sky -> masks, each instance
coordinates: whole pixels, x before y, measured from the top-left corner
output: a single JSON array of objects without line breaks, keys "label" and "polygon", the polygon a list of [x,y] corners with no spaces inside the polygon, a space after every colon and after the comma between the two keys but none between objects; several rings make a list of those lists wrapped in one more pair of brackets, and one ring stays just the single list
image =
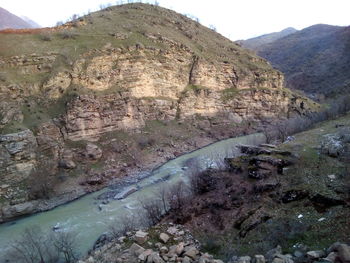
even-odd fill
[{"label": "sky", "polygon": [[[255,37],[267,33],[276,32],[288,27],[293,27],[297,29],[301,29],[319,23],[344,26],[350,25],[350,18],[349,14],[350,6],[350,0],[217,0],[213,1],[199,0],[158,0],[160,6],[166,7],[183,14],[190,14],[198,18],[201,23],[207,26],[214,25],[219,33],[233,40],[245,39]],[[121,1],[89,0],[0,0],[0,6],[15,14],[15,15],[28,17],[42,26],[54,26],[57,21],[65,21],[74,14],[82,14],[99,9],[100,5],[104,5],[109,3],[114,4]],[[146,0],[150,2],[154,2],[154,0]]]}]

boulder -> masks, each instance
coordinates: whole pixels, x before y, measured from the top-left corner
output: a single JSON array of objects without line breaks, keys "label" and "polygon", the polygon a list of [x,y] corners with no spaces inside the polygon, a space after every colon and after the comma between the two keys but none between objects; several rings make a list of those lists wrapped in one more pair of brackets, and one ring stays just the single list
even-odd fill
[{"label": "boulder", "polygon": [[189,257],[185,256],[182,260],[181,262],[184,263],[191,263],[192,261]]},{"label": "boulder", "polygon": [[338,254],[337,260],[338,258],[341,263],[350,263],[350,247],[348,245],[344,244],[340,244],[336,249]]},{"label": "boulder", "polygon": [[337,255],[335,252],[331,252],[331,254],[330,252],[326,258],[323,258],[323,260],[333,263],[336,261]]},{"label": "boulder", "polygon": [[4,206],[2,209],[2,214],[4,218],[9,218],[18,217],[24,215],[31,214],[35,212],[36,212],[37,206],[37,202],[35,201],[28,201],[30,202],[26,202],[15,205],[10,206],[12,205]]},{"label": "boulder", "polygon": [[276,154],[285,156],[289,156],[292,155],[291,152],[287,151],[282,151],[273,149],[269,147],[268,148],[256,146],[248,145],[239,145],[238,148],[240,148],[241,152],[250,155],[263,155],[261,154],[267,155]]},{"label": "boulder", "polygon": [[86,183],[90,185],[98,185],[103,183],[104,182],[104,178],[101,175],[97,174],[93,176],[86,179]]},{"label": "boulder", "polygon": [[288,191],[283,193],[283,195],[281,199],[283,203],[287,203],[295,201],[298,201],[303,199],[307,197],[308,197],[309,193],[307,191],[303,190],[290,190]]},{"label": "boulder", "polygon": [[255,255],[254,258],[254,263],[266,263],[265,257],[262,255]]},{"label": "boulder", "polygon": [[133,193],[137,191],[137,188],[135,187],[130,187],[126,189],[119,193],[114,196],[114,199],[119,200],[126,198],[128,196]]},{"label": "boulder", "polygon": [[175,252],[177,255],[181,255],[183,253],[184,249],[184,244],[185,243],[181,242],[176,246],[175,251]]},{"label": "boulder", "polygon": [[195,260],[197,256],[199,253],[199,251],[193,246],[189,246],[191,247],[186,248],[184,255],[187,256],[192,259]]},{"label": "boulder", "polygon": [[161,233],[159,237],[160,239],[163,243],[167,243],[168,242],[170,238],[169,235],[165,234],[166,233]]},{"label": "boulder", "polygon": [[140,256],[145,250],[143,247],[135,243],[134,243],[130,246],[129,251],[130,253],[136,256]]},{"label": "boulder", "polygon": [[167,247],[163,246],[159,248],[159,250],[161,254],[165,254],[168,253],[169,249]]},{"label": "boulder", "polygon": [[148,233],[146,232],[144,232],[140,230],[138,231],[137,231],[134,237],[135,241],[139,244],[142,244],[146,242],[148,238]]},{"label": "boulder", "polygon": [[326,134],[328,135],[324,135],[324,137],[321,143],[321,153],[328,155],[331,157],[336,157],[340,156],[343,152],[344,150],[344,146],[339,136],[335,134]]},{"label": "boulder", "polygon": [[152,249],[148,249],[144,251],[138,256],[138,259],[142,261],[146,261],[148,258],[153,252],[153,251]]},{"label": "boulder", "polygon": [[164,260],[160,257],[158,253],[154,252],[152,254],[147,257],[147,261],[145,262],[150,263],[164,263]]},{"label": "boulder", "polygon": [[74,161],[70,160],[62,159],[60,161],[59,159],[58,166],[59,168],[68,169],[72,169],[76,168],[76,163],[75,165]]},{"label": "boulder", "polygon": [[90,143],[89,142],[86,146],[85,153],[85,157],[90,159],[93,160],[99,160],[102,156],[102,151],[97,145]]},{"label": "boulder", "polygon": [[279,246],[277,246],[277,247],[270,250],[265,254],[267,255],[265,255],[268,262],[272,262],[272,261],[275,257],[277,254],[281,254],[282,252],[282,248]]},{"label": "boulder", "polygon": [[241,256],[243,257],[239,257],[237,263],[251,263],[251,257],[249,256]]},{"label": "boulder", "polygon": [[321,250],[316,250],[318,251],[308,251],[306,254],[308,258],[313,260],[321,258],[325,256],[325,252]]}]

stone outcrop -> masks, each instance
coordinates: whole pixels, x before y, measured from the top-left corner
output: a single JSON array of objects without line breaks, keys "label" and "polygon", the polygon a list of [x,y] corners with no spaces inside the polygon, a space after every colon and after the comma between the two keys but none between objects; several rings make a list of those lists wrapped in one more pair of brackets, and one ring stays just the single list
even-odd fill
[{"label": "stone outcrop", "polygon": [[1,154],[0,165],[1,181],[4,183],[8,183],[19,182],[26,178],[34,167],[36,162],[36,153],[37,143],[36,138],[33,133],[29,129],[21,132],[4,135],[0,135],[0,156]]},{"label": "stone outcrop", "polygon": [[152,50],[142,49],[131,52],[124,50],[114,50],[108,55],[101,55],[94,58],[91,62],[83,61],[78,61],[74,67],[73,74],[73,83],[94,91],[111,93],[107,95],[81,95],[73,99],[67,106],[67,113],[64,118],[67,135],[71,140],[91,139],[96,140],[101,134],[115,130],[134,130],[144,126],[146,120],[161,120],[190,119],[196,116],[218,118],[219,122],[233,122],[238,123],[244,120],[256,120],[287,117],[297,114],[302,114],[311,110],[305,100],[282,89],[283,77],[279,72],[251,72],[243,77],[236,74],[234,65],[222,63],[212,64],[205,60],[197,58],[187,50],[173,48],[164,53],[160,50]]}]

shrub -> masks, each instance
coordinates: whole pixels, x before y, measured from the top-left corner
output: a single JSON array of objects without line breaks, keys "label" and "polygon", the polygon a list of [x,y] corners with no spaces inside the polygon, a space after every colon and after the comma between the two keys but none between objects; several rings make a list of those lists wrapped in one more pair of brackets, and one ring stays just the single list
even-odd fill
[{"label": "shrub", "polygon": [[43,199],[41,198],[47,199],[51,196],[52,192],[53,192],[56,179],[53,175],[52,167],[56,166],[51,164],[47,164],[33,170],[29,176],[27,183],[28,183],[29,193],[29,198],[34,199]]},{"label": "shrub", "polygon": [[163,215],[163,208],[162,210],[163,205],[161,201],[157,199],[148,199],[150,198],[142,200],[140,199],[139,201],[142,207],[145,211],[146,215],[145,214],[146,222],[149,226],[157,224],[161,219]]},{"label": "shrub", "polygon": [[57,263],[59,262],[72,263],[77,261],[78,257],[76,250],[76,241],[74,235],[68,232],[47,233],[42,231],[41,227],[35,226],[30,228],[25,229],[20,239],[17,240],[10,244],[10,249],[4,257],[5,262],[28,263]]},{"label": "shrub", "polygon": [[39,38],[43,41],[51,41],[52,39],[52,35],[48,33],[43,33],[39,35]]},{"label": "shrub", "polygon": [[128,232],[132,231],[136,229],[138,225],[138,221],[136,217],[132,215],[131,216],[125,215],[124,215],[119,218],[119,219],[112,222],[108,227],[108,231],[110,235],[114,238],[117,238],[124,235]]},{"label": "shrub", "polygon": [[11,244],[11,249],[6,256],[11,262],[26,263],[38,263],[36,262],[45,263],[58,262],[59,254],[52,244],[51,240],[42,231],[39,227],[32,227],[24,230],[22,237]]},{"label": "shrub", "polygon": [[77,34],[67,30],[65,30],[66,31],[62,31],[60,34],[60,37],[63,39],[75,39],[77,36]]},{"label": "shrub", "polygon": [[145,137],[146,136],[139,138],[138,143],[138,145],[140,148],[142,150],[146,148],[155,144],[155,140],[153,138]]}]

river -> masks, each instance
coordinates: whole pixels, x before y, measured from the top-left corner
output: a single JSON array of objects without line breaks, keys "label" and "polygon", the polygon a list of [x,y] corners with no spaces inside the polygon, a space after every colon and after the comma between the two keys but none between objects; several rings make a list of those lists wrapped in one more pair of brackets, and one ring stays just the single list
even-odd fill
[{"label": "river", "polygon": [[108,226],[119,218],[125,215],[139,213],[140,205],[139,200],[154,196],[157,189],[161,184],[172,185],[180,181],[186,182],[186,169],[185,165],[186,161],[192,158],[199,158],[204,164],[214,156],[225,157],[228,152],[230,156],[235,156],[239,155],[239,151],[235,146],[239,144],[256,144],[263,143],[265,139],[264,135],[259,134],[250,135],[227,139],[212,144],[169,161],[153,171],[151,175],[126,187],[137,187],[139,190],[131,194],[124,199],[120,200],[111,200],[107,205],[102,205],[100,200],[96,200],[96,197],[111,190],[106,188],[94,193],[89,194],[81,198],[48,211],[28,216],[11,222],[5,223],[0,225],[0,259],[5,254],[11,242],[21,237],[21,235],[25,228],[29,228],[35,226],[40,226],[43,231],[52,231],[53,226],[59,225],[61,231],[69,231],[76,234],[77,241],[80,254],[84,254],[89,250],[100,235],[108,230]]}]

